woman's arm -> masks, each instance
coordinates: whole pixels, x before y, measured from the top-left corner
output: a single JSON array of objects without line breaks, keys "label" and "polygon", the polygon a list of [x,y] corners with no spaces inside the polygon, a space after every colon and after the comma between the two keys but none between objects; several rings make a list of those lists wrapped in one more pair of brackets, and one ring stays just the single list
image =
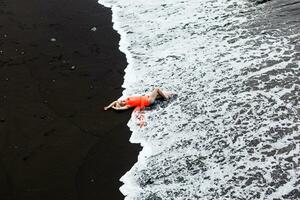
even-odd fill
[{"label": "woman's arm", "polygon": [[116,101],[112,102],[109,106],[104,107],[104,110],[107,110],[112,107],[116,105],[115,104],[118,102]]},{"label": "woman's arm", "polygon": [[134,114],[135,112],[135,117],[137,118],[138,122],[138,124],[140,127],[141,128],[145,126],[144,113],[144,107],[139,107],[139,106],[135,108],[133,112]]},{"label": "woman's arm", "polygon": [[127,106],[116,107],[118,106],[114,105],[111,107],[116,110],[125,110],[130,108],[130,106],[126,105]]}]

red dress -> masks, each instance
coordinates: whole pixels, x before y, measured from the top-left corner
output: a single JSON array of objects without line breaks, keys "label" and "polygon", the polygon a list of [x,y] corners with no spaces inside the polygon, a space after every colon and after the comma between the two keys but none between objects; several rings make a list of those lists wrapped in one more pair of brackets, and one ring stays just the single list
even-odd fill
[{"label": "red dress", "polygon": [[150,97],[148,96],[131,96],[126,99],[126,105],[130,106],[131,107],[142,107],[142,108],[146,106],[149,106],[151,104],[150,101]]}]

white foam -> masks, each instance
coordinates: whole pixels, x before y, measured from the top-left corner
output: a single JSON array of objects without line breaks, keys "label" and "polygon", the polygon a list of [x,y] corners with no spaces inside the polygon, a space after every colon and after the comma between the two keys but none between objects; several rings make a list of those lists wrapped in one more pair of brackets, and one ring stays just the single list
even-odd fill
[{"label": "white foam", "polygon": [[[175,91],[179,94],[178,98],[168,104],[161,104],[146,113],[148,125],[144,128],[139,128],[132,118],[128,124],[132,133],[130,141],[134,143],[141,143],[143,150],[139,153],[138,162],[120,179],[124,184],[120,189],[127,199],[236,199],[242,196],[248,199],[263,199],[285,195],[297,187],[294,177],[299,175],[299,163],[288,161],[290,156],[298,158],[299,143],[293,141],[299,134],[299,129],[297,92],[299,88],[296,71],[288,66],[299,62],[285,57],[294,55],[284,53],[295,48],[288,40],[299,35],[290,34],[279,29],[261,31],[249,24],[253,18],[262,16],[260,9],[254,9],[244,1],[226,0],[211,1],[179,0],[150,1],[140,0],[100,0],[99,3],[112,8],[114,28],[121,35],[120,50],[126,54],[128,65],[125,71],[123,96],[141,94],[154,87]],[[280,180],[287,183],[282,184]]]}]

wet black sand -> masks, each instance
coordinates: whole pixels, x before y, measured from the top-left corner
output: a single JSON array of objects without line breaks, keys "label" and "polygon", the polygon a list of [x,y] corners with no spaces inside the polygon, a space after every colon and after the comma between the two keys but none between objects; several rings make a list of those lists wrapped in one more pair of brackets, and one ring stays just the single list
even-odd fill
[{"label": "wet black sand", "polygon": [[[124,198],[118,189],[121,184],[118,179],[136,162],[139,146],[128,143],[130,133],[126,125],[131,112],[103,112],[103,106],[121,95],[124,70],[126,63],[125,57],[118,49],[119,35],[112,29],[111,18],[111,11],[98,4],[96,0],[51,0],[47,1],[35,0],[0,0],[0,156],[0,199],[4,200],[13,199],[28,200],[42,199],[61,200],[75,199],[94,200],[107,199],[112,200]],[[90,31],[92,27],[96,27],[97,31]]]}]

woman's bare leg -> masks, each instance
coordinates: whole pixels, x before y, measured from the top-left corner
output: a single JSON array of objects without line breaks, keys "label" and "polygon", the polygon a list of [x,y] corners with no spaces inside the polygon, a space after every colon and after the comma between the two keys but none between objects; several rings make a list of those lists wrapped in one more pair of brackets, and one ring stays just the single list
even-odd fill
[{"label": "woman's bare leg", "polygon": [[149,97],[150,95],[150,102],[152,103],[157,99],[162,98],[166,100],[170,99],[169,98],[169,96],[162,92],[159,88],[155,88],[150,94]]},{"label": "woman's bare leg", "polygon": [[158,88],[156,88],[157,92],[159,95],[161,97],[166,100],[170,99],[169,98],[169,96],[167,95],[162,91]]}]

